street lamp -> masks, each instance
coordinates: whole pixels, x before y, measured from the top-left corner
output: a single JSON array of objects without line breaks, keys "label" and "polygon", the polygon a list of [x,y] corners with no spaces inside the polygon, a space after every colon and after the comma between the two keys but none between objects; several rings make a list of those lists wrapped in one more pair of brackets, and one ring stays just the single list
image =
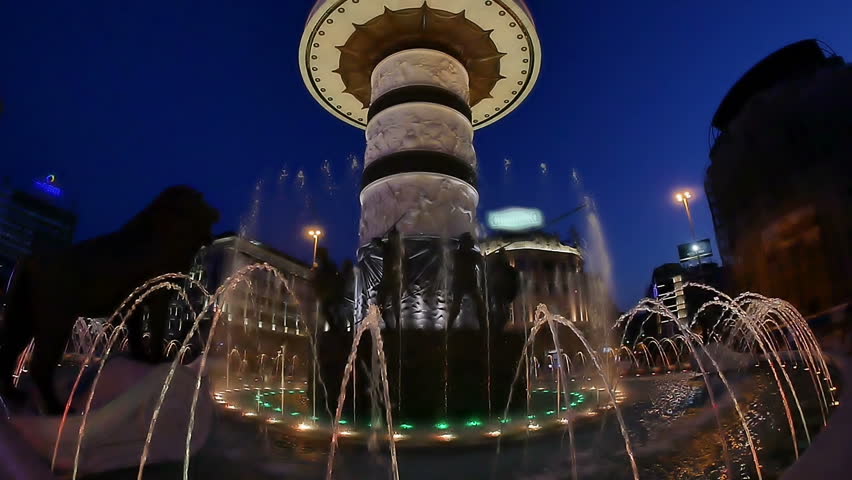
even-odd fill
[{"label": "street lamp", "polygon": [[318,229],[312,229],[308,231],[308,235],[314,239],[313,256],[313,260],[312,264],[314,268],[317,267],[317,260],[318,238],[322,235],[322,231]]},{"label": "street lamp", "polygon": [[689,200],[692,198],[692,194],[688,191],[679,192],[675,195],[675,199],[684,206],[689,223],[692,237],[692,240],[695,241],[696,237],[694,223],[691,212],[689,204]]}]

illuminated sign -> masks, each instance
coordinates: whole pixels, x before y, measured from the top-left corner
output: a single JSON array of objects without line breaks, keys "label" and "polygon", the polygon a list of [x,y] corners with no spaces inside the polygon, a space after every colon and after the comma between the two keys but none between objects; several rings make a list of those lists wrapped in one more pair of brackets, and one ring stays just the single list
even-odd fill
[{"label": "illuminated sign", "polygon": [[542,212],[537,209],[517,207],[510,207],[505,209],[489,212],[487,215],[487,224],[492,230],[517,232],[541,228],[544,224],[544,220]]},{"label": "illuminated sign", "polygon": [[712,251],[711,244],[709,239],[704,239],[694,242],[678,245],[678,251],[680,262],[684,262],[701,258],[712,256]]},{"label": "illuminated sign", "polygon": [[34,183],[35,187],[41,191],[51,196],[55,197],[59,197],[62,195],[62,191],[56,184],[56,179],[55,175],[50,175],[46,176],[43,180],[35,180]]}]

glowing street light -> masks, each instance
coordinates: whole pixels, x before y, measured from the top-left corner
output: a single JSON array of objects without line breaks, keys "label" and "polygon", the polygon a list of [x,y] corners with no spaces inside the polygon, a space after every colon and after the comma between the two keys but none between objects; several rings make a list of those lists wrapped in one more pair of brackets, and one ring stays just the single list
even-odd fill
[{"label": "glowing street light", "polygon": [[675,198],[677,202],[682,203],[685,209],[688,219],[692,236],[692,240],[695,241],[696,237],[694,224],[689,204],[689,200],[692,198],[692,194],[688,191],[676,193]]},{"label": "glowing street light", "polygon": [[322,231],[318,229],[312,229],[307,232],[309,236],[314,239],[313,256],[313,261],[312,263],[313,267],[317,267],[317,260],[318,238],[322,235]]}]

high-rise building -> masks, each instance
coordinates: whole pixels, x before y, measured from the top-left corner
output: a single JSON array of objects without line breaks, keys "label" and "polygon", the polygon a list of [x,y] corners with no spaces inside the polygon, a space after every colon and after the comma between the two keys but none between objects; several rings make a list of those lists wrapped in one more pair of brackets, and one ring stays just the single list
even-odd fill
[{"label": "high-rise building", "polygon": [[[652,274],[651,282],[647,296],[661,301],[669,311],[673,313],[679,321],[689,324],[695,319],[695,315],[704,303],[712,299],[716,295],[710,291],[694,287],[689,288],[687,283],[699,283],[720,290],[725,291],[723,268],[716,263],[704,261],[700,263],[666,263],[655,268]],[[644,333],[657,337],[674,335],[678,330],[677,326],[670,322],[655,318],[650,327],[645,329]],[[700,332],[711,327],[707,322],[715,322],[715,310],[699,318],[692,329]]]},{"label": "high-rise building", "polygon": [[709,166],[705,184],[721,255],[731,274],[735,290],[751,290],[788,300],[805,314],[814,314],[848,301],[852,295],[852,187],[852,67],[817,40],[805,40],[784,47],[756,64],[730,89],[713,116]]},{"label": "high-rise building", "polygon": [[54,175],[49,175],[44,178],[35,180],[25,187],[15,186],[8,180],[3,180],[0,184],[0,284],[5,287],[16,261],[29,254],[69,246],[72,242],[77,221],[77,217],[70,207],[63,190]]}]

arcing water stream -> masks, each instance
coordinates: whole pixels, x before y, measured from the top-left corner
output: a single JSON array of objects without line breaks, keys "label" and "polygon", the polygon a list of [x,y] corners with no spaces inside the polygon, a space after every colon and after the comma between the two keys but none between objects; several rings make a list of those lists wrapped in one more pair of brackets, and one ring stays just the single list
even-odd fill
[{"label": "arcing water stream", "polygon": [[[383,422],[390,451],[389,471],[394,480],[405,476],[408,453],[398,458],[397,441],[402,441],[410,453],[418,445],[493,444],[496,452],[492,459],[495,470],[502,457],[515,455],[517,438],[527,438],[523,445],[556,441],[553,435],[563,431],[568,437],[567,474],[580,479],[589,468],[585,446],[589,439],[585,431],[589,422],[605,422],[610,415],[615,421],[632,478],[644,478],[657,448],[634,435],[637,399],[630,394],[642,381],[667,382],[666,378],[696,378],[710,401],[706,413],[716,426],[703,434],[721,449],[718,460],[727,476],[735,476],[735,465],[763,479],[769,438],[754,425],[750,392],[742,390],[743,379],[766,374],[777,400],[785,428],[771,436],[785,435],[792,460],[809,444],[815,429],[812,420],[815,407],[823,426],[838,400],[827,360],[805,320],[786,302],[749,293],[733,298],[702,285],[689,284],[685,287],[708,290],[714,295],[691,319],[679,319],[657,300],[646,299],[615,321],[615,328],[624,328],[621,345],[607,350],[593,344],[579,326],[539,304],[517,358],[512,387],[498,423],[469,419],[454,424],[450,418],[436,423],[436,430],[413,428],[408,419],[396,422],[399,405],[393,403],[378,308],[372,305],[356,328],[334,411],[320,419],[312,408],[309,420],[302,420],[299,411],[286,412],[285,395],[296,397],[292,376],[296,363],[294,354],[288,376],[286,344],[275,355],[258,353],[257,387],[247,386],[248,371],[231,372],[230,359],[236,355],[246,371],[252,368],[237,348],[224,349],[223,389],[216,388],[216,378],[204,382],[222,314],[220,298],[240,282],[249,282],[252,271],[267,271],[277,279],[281,289],[290,289],[287,278],[271,266],[259,263],[241,269],[210,294],[189,276],[173,274],[156,277],[132,293],[106,323],[79,321],[67,351],[81,362],[54,445],[52,459],[55,463],[64,426],[84,374],[93,365],[98,365],[86,396],[77,438],[72,478],[78,477],[87,423],[101,374],[115,347],[124,345],[125,322],[148,296],[159,290],[170,290],[192,309],[188,287],[206,298],[183,341],[163,344],[172,362],[153,411],[136,476],[142,479],[161,408],[192,341],[200,336],[202,326],[208,329],[195,374],[184,450],[183,479],[189,477],[196,406],[209,387],[217,390],[215,399],[248,419],[257,418],[270,428],[283,429],[294,438],[330,439],[325,475],[330,480],[335,473],[341,443],[358,442],[359,435],[354,406],[351,420],[343,417],[348,392],[355,396],[354,376],[359,342],[368,331],[372,339],[372,370],[362,382],[378,393],[373,399],[384,418],[370,418],[367,425],[374,430]],[[549,363],[539,360],[535,345],[537,334],[546,324],[554,350]],[[644,334],[644,327],[651,318],[676,326],[676,335],[659,339]],[[523,368],[525,372],[524,395],[528,401],[512,410],[515,386]],[[719,317],[702,336],[693,330],[698,317],[712,312]],[[731,412],[745,443],[740,446],[730,440]],[[238,395],[245,390],[253,391],[251,410],[244,407]],[[751,468],[743,468],[741,451],[751,458]],[[280,403],[264,400],[272,394],[280,394]],[[511,415],[523,416],[523,425],[509,420]],[[541,375],[538,369],[550,367],[551,375]],[[590,405],[590,396],[607,398]],[[693,365],[697,373],[678,371]],[[22,360],[20,375],[25,375],[26,358]],[[235,381],[248,387],[230,388]],[[272,375],[265,375],[264,365],[272,369]],[[798,378],[807,379],[807,392]],[[608,366],[611,359],[619,375]],[[575,339],[566,343],[565,332]],[[311,348],[316,363],[318,349]],[[566,345],[580,347],[574,353]],[[313,384],[324,385],[315,376]]]}]

